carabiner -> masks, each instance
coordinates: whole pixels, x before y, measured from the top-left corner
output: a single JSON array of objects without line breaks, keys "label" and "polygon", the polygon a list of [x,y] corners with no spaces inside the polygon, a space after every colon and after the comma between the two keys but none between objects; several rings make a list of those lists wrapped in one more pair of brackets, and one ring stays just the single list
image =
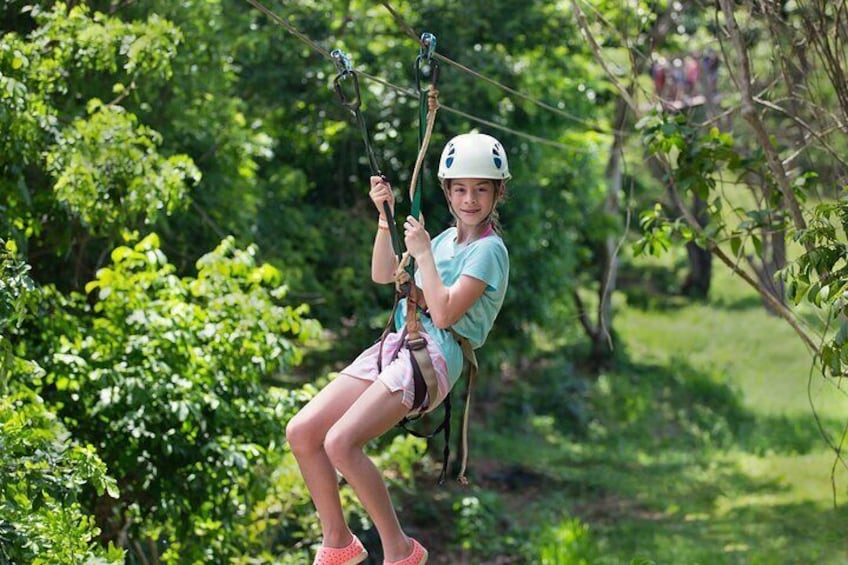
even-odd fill
[{"label": "carabiner", "polygon": [[[432,59],[435,51],[437,41],[436,36],[428,32],[424,32],[421,36],[421,40],[422,46],[420,50],[420,54],[426,56],[428,61]],[[426,47],[426,54],[424,51]]]},{"label": "carabiner", "polygon": [[339,73],[342,74],[353,72],[353,68],[347,55],[340,49],[335,49],[329,53]]},{"label": "carabiner", "polygon": [[423,92],[421,86],[421,79],[422,73],[429,75],[431,84],[434,88],[437,84],[439,73],[439,66],[437,61],[434,56],[437,41],[435,36],[428,32],[424,32],[421,37],[421,47],[415,63],[415,75],[416,87],[419,92]]},{"label": "carabiner", "polygon": [[[358,77],[351,64],[349,59],[345,53],[339,49],[335,49],[331,52],[331,56],[338,71],[333,83],[335,91],[342,105],[352,111],[357,112],[361,104],[360,91]],[[350,99],[345,95],[341,82],[349,78],[352,78],[354,94],[354,98]]]}]

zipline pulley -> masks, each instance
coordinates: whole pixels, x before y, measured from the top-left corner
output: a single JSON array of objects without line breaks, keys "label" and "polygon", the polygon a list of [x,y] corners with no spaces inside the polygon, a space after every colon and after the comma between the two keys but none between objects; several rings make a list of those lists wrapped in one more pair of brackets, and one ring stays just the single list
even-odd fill
[{"label": "zipline pulley", "polygon": [[421,84],[421,76],[430,76],[430,81],[433,86],[437,85],[439,69],[438,62],[434,59],[434,55],[437,41],[435,36],[428,32],[424,32],[421,37],[421,46],[415,62],[415,67],[416,87],[419,93],[426,92],[427,88],[422,91]]}]

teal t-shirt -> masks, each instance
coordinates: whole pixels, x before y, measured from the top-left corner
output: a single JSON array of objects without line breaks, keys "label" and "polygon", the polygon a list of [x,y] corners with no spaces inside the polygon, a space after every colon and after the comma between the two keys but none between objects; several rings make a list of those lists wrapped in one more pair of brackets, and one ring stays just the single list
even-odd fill
[{"label": "teal t-shirt", "polygon": [[[457,230],[452,226],[434,238],[431,245],[437,271],[446,286],[451,286],[464,274],[487,283],[484,293],[452,327],[459,334],[467,338],[475,349],[480,348],[484,343],[502,306],[508,285],[509,271],[509,259],[507,249],[501,237],[495,233],[467,244],[458,244],[456,240]],[[449,381],[452,388],[460,376],[464,365],[461,348],[449,331],[436,328],[428,316],[420,316],[423,328],[439,345],[447,364]],[[395,318],[396,327],[402,328],[405,322],[406,300],[402,299]],[[416,283],[421,286],[420,274],[416,272]]]}]

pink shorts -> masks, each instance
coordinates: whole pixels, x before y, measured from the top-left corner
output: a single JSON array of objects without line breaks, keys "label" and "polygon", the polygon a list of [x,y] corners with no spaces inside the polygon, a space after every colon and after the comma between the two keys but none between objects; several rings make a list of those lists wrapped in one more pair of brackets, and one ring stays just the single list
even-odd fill
[{"label": "pink shorts", "polygon": [[[402,340],[399,331],[388,335],[383,343],[382,356],[382,372],[378,372],[377,362],[380,352],[380,342],[376,343],[364,351],[349,365],[339,373],[356,378],[373,382],[379,380],[392,392],[403,390],[402,404],[411,410],[414,400],[414,389],[413,371],[410,359],[410,352]],[[436,373],[439,395],[432,407],[438,406],[449,392],[446,363],[437,344],[425,332],[420,333],[427,343],[427,349]],[[429,395],[425,395],[423,407],[430,407]]]}]

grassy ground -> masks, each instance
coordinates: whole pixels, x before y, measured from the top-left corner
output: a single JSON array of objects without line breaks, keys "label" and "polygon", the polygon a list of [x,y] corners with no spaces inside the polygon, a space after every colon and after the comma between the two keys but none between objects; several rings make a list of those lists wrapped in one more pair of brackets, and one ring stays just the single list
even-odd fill
[{"label": "grassy ground", "polygon": [[734,564],[847,563],[848,474],[824,443],[811,408],[810,398],[825,432],[838,441],[848,416],[848,396],[820,377],[810,377],[810,356],[788,325],[766,313],[744,284],[721,271],[716,274],[711,300],[701,303],[673,299],[645,310],[620,303],[615,326],[622,339],[618,365],[590,382],[559,353],[504,387],[496,411],[477,410],[484,420],[474,425],[474,488],[421,491],[405,510],[437,520],[439,504],[455,506],[461,516],[450,528],[423,518],[417,532],[435,547],[457,547],[452,553],[432,556],[431,563],[615,563]]},{"label": "grassy ground", "polygon": [[[664,311],[623,309],[617,320],[619,332],[624,336],[630,362],[641,366],[654,364],[669,372],[678,368],[688,379],[708,382],[687,408],[702,410],[721,389],[732,391],[737,406],[731,411],[714,410],[714,421],[724,421],[730,432],[717,442],[694,437],[690,450],[679,445],[653,452],[646,463],[636,466],[638,489],[615,489],[620,497],[628,495],[659,511],[654,521],[634,515],[597,525],[597,537],[610,548],[611,562],[621,562],[622,558],[644,555],[660,563],[848,563],[848,543],[843,536],[848,500],[848,474],[841,465],[831,477],[835,458],[818,431],[813,406],[827,433],[838,441],[848,414],[848,397],[830,382],[810,373],[811,358],[788,324],[765,313],[756,296],[741,282],[720,269],[709,303],[675,306]],[[833,509],[834,481],[839,508]]]}]

